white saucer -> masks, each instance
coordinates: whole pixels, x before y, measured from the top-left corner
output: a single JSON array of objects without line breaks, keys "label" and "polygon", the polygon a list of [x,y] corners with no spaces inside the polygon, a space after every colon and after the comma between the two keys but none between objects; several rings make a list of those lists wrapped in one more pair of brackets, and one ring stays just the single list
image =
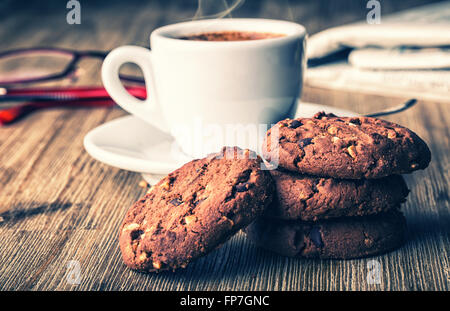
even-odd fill
[{"label": "white saucer", "polygon": [[[87,152],[94,158],[106,164],[126,170],[142,173],[144,178],[151,184],[156,182],[169,173],[192,159],[181,151],[176,153],[178,158],[172,158],[174,142],[173,138],[169,135],[160,131],[151,125],[132,115],[128,115],[108,122],[90,131],[84,138],[84,146]],[[319,111],[323,111],[341,116],[357,116],[356,113],[338,108],[316,104],[306,103],[299,103],[299,108],[295,117],[310,117]]]}]

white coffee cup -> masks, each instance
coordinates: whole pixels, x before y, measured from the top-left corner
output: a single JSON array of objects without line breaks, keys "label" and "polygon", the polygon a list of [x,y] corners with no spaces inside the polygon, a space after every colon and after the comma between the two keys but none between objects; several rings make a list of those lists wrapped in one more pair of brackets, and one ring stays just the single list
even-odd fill
[{"label": "white coffee cup", "polygon": [[[115,102],[127,111],[160,129],[171,134],[184,152],[192,156],[199,157],[218,150],[224,145],[237,145],[241,147],[254,149],[258,143],[251,137],[243,139],[232,135],[226,135],[234,125],[237,129],[237,136],[247,135],[239,130],[247,131],[253,127],[258,127],[258,131],[294,114],[301,92],[305,67],[306,32],[304,27],[292,22],[261,19],[216,19],[185,22],[162,27],[153,31],[150,37],[151,51],[145,48],[136,46],[123,46],[115,49],[105,58],[102,69],[102,79],[106,89]],[[282,34],[282,37],[242,41],[199,41],[178,39],[183,36],[215,31],[237,31]],[[137,64],[141,69],[145,79],[148,96],[146,100],[137,99],[126,91],[119,78],[119,70],[122,65],[129,62]]]}]

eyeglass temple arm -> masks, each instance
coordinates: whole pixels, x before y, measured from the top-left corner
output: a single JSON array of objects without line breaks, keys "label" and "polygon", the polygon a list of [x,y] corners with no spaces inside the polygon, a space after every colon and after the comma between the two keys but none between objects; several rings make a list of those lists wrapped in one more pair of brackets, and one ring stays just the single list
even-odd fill
[{"label": "eyeglass temple arm", "polygon": [[[4,88],[0,88],[0,101],[11,100],[17,99],[18,100],[28,99],[30,101],[42,99],[47,100],[68,100],[91,99],[110,99],[109,95],[103,87],[53,87],[51,88],[38,88],[12,89],[8,90]],[[125,88],[134,96],[141,98],[146,98],[147,95],[145,87],[137,86]]]}]

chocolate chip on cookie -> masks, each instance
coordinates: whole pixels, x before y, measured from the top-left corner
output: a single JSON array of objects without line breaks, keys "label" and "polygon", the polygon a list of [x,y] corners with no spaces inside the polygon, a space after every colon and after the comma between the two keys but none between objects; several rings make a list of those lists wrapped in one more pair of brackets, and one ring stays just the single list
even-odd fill
[{"label": "chocolate chip on cookie", "polygon": [[[272,128],[267,132],[266,143],[263,153],[265,158],[270,161],[274,154],[278,153],[279,165],[283,168],[300,173],[326,177],[354,179],[369,178],[380,178],[395,174],[409,173],[415,170],[427,168],[432,155],[425,142],[412,131],[394,123],[370,117],[338,117],[332,114],[318,113],[312,118],[301,118],[294,120],[284,120],[276,123],[279,140],[276,144],[271,140],[276,139],[271,134]],[[288,126],[295,122],[295,126]]]},{"label": "chocolate chip on cookie", "polygon": [[269,173],[260,169],[262,160],[252,152],[234,147],[225,147],[220,153],[187,163],[163,179],[129,209],[121,227],[119,241],[123,259],[126,265],[139,271],[157,271],[174,269],[185,266],[194,259],[206,254],[223,243],[238,231],[256,218],[271,201],[274,185]]}]

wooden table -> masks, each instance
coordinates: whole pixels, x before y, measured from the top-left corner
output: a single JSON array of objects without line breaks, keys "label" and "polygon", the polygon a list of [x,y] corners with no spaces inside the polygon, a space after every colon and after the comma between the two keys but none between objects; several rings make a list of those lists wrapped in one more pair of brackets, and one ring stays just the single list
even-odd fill
[{"label": "wooden table", "polygon": [[[142,274],[131,271],[123,265],[117,241],[118,229],[126,211],[145,191],[137,185],[142,179],[140,175],[108,166],[93,159],[85,151],[82,144],[83,138],[88,131],[105,122],[126,114],[121,109],[55,109],[37,112],[12,125],[0,128],[0,209],[9,210],[0,217],[0,289],[7,290],[449,290],[449,236],[450,220],[448,199],[449,167],[449,106],[441,103],[421,101],[411,110],[385,118],[413,129],[429,144],[433,155],[431,167],[406,177],[411,192],[404,209],[408,222],[408,243],[398,251],[368,259],[342,261],[289,259],[258,249],[246,240],[244,234],[238,234],[221,248],[189,265],[186,269],[174,273]],[[195,11],[195,5],[178,2],[152,1],[144,6],[136,1],[127,1],[126,7],[116,2],[82,1],[82,25],[69,25],[65,23],[66,6],[49,2],[28,3],[21,9],[19,2],[3,1],[0,7],[0,26],[1,49],[41,45],[107,50],[125,44],[148,45],[148,34],[157,26],[191,18]],[[338,24],[364,18],[365,7],[355,1],[343,1],[343,6],[325,0],[305,3],[291,3],[267,1],[248,1],[233,15],[293,19],[305,24],[310,33]],[[314,89],[305,87],[303,100],[351,109],[361,113],[376,111],[401,102],[406,99]],[[82,64],[85,74],[78,83],[82,85],[99,84],[99,62],[86,60]],[[368,262],[374,259],[380,263],[381,284],[367,284]],[[393,11],[426,1],[383,1],[383,12]],[[80,269],[80,285],[68,282],[73,271],[70,261],[78,261]]]}]

